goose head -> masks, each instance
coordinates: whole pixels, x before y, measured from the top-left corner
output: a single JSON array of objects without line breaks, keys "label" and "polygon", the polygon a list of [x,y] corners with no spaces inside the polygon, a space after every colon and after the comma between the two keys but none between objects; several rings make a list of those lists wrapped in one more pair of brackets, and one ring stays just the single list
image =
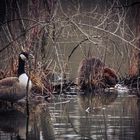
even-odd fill
[{"label": "goose head", "polygon": [[27,52],[21,52],[19,55],[19,59],[22,59],[20,60],[25,61],[29,59],[29,53]]},{"label": "goose head", "polygon": [[19,54],[19,58],[18,71],[18,77],[21,75],[25,73],[25,63],[28,59],[29,61],[29,55],[31,55],[27,52],[22,52]]}]

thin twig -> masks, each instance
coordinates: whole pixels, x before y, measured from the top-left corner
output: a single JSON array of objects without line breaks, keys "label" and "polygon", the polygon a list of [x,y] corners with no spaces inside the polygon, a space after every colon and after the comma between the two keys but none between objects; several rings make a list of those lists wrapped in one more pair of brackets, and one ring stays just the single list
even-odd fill
[{"label": "thin twig", "polygon": [[140,5],[140,2],[135,2],[127,5],[125,5],[114,7],[112,8],[127,8],[132,7],[136,5]]},{"label": "thin twig", "polygon": [[89,39],[87,38],[85,38],[85,39],[79,42],[73,49],[68,57],[68,62],[70,59],[70,58],[76,49],[83,43]]},{"label": "thin twig", "polygon": [[[21,37],[24,36],[25,33],[22,33],[18,36],[4,47],[0,50],[0,53],[3,51],[16,41]],[[30,31],[30,30],[38,25],[39,24],[36,24],[34,25],[28,29],[27,28],[26,32]]]}]

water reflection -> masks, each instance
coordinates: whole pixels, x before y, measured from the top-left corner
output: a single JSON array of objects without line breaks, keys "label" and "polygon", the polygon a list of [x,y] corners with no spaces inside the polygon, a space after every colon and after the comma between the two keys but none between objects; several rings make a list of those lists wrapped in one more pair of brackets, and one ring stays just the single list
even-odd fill
[{"label": "water reflection", "polygon": [[16,108],[17,109],[11,110],[4,110],[0,111],[0,139],[5,140],[54,140],[54,133],[52,125],[50,116],[49,111],[47,107],[41,104],[37,104],[39,105],[35,105],[31,106],[30,110],[30,114],[27,118],[26,111],[22,106],[19,110],[19,106],[14,108]]},{"label": "water reflection", "polygon": [[114,102],[118,95],[118,93],[116,92],[109,92],[97,91],[99,90],[95,91],[95,90],[91,92],[86,92],[85,90],[84,94],[79,94],[78,98],[78,102],[81,108],[82,109],[89,113],[89,112],[93,111],[91,112],[97,113],[104,107],[107,105],[112,104],[110,103]]},{"label": "water reflection", "polygon": [[108,105],[114,102],[117,97],[118,94],[114,92],[115,93],[110,92],[106,92],[95,91],[91,92],[85,92],[84,94],[80,94],[78,97],[78,102],[80,107],[82,111],[81,113],[80,111],[80,116],[84,116],[85,117],[81,117],[79,121],[80,122],[79,129],[79,134],[80,134],[82,139],[86,139],[84,138],[91,139],[98,139],[99,136],[101,136],[105,139],[107,139],[107,135],[106,126],[107,128],[106,120],[105,109],[107,106]]},{"label": "water reflection", "polygon": [[[55,101],[52,103],[46,104],[45,102],[30,106],[30,115],[28,119],[26,115],[26,110],[22,110],[18,108],[17,110],[7,111],[0,111],[0,139],[5,140],[63,140],[67,139],[68,140],[80,140],[84,139],[99,140],[104,140],[102,139],[111,140],[140,140],[140,99],[134,96],[130,96],[130,95],[126,93],[106,92],[107,93],[97,91],[95,92],[82,94],[78,93],[78,95],[68,95],[70,96],[62,95],[56,96]],[[28,128],[27,132],[27,122],[29,121]]]},{"label": "water reflection", "polygon": [[44,105],[45,104],[42,104],[35,106],[32,110],[30,114],[30,119],[29,121],[30,129],[28,133],[28,140],[54,140],[55,136],[54,138],[54,133],[51,120],[50,114],[48,108],[47,109],[46,104]]},{"label": "water reflection", "polygon": [[7,110],[9,111],[0,110],[0,139],[5,140],[10,140],[15,139],[19,140],[21,139],[25,139],[26,135],[26,116],[21,112],[17,110]]},{"label": "water reflection", "polygon": [[138,99],[137,102],[137,108],[135,122],[136,126],[135,127],[135,140],[140,140],[140,99]]},{"label": "water reflection", "polygon": [[[100,92],[92,93],[80,94],[76,97],[60,97],[60,95],[54,104],[50,104],[49,107],[51,114],[53,114],[54,122],[53,120],[53,125],[55,134],[55,138],[59,140],[60,139],[76,140],[83,139],[91,139],[95,140],[99,139],[100,140],[104,139],[109,140],[132,140],[139,139],[138,133],[140,129],[139,123],[139,106],[137,103],[137,97],[128,95],[127,93],[107,92],[106,93]],[[64,100],[69,100],[70,98],[70,102],[64,102]]]}]

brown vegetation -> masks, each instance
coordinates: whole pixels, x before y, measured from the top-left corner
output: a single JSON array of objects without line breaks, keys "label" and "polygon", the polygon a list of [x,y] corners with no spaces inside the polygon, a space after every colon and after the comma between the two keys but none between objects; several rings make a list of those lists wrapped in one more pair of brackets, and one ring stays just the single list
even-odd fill
[{"label": "brown vegetation", "polygon": [[80,88],[81,89],[92,88],[92,89],[101,87],[102,88],[114,86],[117,82],[117,76],[114,70],[105,66],[105,64],[99,59],[95,58],[91,57],[93,58],[86,58],[82,60],[79,66],[78,72],[78,76],[77,83]]}]

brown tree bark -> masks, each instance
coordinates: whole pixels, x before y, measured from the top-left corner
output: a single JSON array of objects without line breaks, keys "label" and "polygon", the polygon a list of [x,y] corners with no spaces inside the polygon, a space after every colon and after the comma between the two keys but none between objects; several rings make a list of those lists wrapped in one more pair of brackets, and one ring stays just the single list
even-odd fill
[{"label": "brown tree bark", "polygon": [[[134,48],[133,50],[132,57],[130,61],[131,61],[130,64],[129,74],[131,77],[135,76],[139,76],[140,74],[140,51],[139,51]],[[131,7],[133,14],[134,16],[135,14],[135,18],[133,20],[136,20],[132,23],[135,23],[135,28],[136,36],[139,37],[140,35],[140,8],[139,4],[137,5],[136,5],[133,7]],[[138,38],[138,41],[137,39],[136,44],[137,48],[139,48],[140,50],[140,38]],[[131,22],[132,20],[132,19],[130,20]]]}]

